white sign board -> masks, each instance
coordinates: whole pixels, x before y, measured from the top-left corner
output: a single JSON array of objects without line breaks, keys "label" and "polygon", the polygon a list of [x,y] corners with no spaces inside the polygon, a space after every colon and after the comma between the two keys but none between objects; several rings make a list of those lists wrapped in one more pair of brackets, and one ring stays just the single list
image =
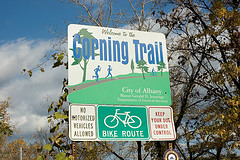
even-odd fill
[{"label": "white sign board", "polygon": [[92,140],[96,139],[96,117],[95,106],[85,105],[87,106],[79,105],[70,105],[69,110],[69,133],[70,139],[74,141],[81,140]]},{"label": "white sign board", "polygon": [[69,90],[68,99],[71,103],[80,104],[118,105],[128,105],[135,106],[139,105],[152,106],[169,106],[171,103],[171,99],[169,75],[166,44],[165,35],[161,33],[147,32],[132,30],[126,30],[114,28],[108,28],[92,26],[77,25],[71,24],[68,28],[68,84]]},{"label": "white sign board", "polygon": [[160,107],[149,107],[149,119],[151,136],[153,140],[175,140],[176,138],[175,128],[174,124],[172,108],[168,106],[162,106]]}]

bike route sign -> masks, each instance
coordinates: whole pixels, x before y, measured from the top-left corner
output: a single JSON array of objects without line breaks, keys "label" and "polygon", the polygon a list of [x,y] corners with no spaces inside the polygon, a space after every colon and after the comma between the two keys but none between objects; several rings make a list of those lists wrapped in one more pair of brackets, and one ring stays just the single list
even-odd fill
[{"label": "bike route sign", "polygon": [[166,44],[165,35],[161,33],[147,32],[132,30],[126,30],[122,29],[70,24],[68,28],[68,84],[69,90],[68,99],[70,103],[77,104],[119,105],[137,106],[141,105],[148,106],[169,106],[171,103],[171,99],[169,75]]},{"label": "bike route sign", "polygon": [[98,123],[98,136],[100,140],[149,140],[150,136],[148,128],[149,125],[147,115],[147,107],[138,107],[136,106],[132,107],[126,106],[128,107],[115,107],[103,106],[99,106],[97,107]]},{"label": "bike route sign", "polygon": [[107,140],[116,141],[124,141],[122,140],[131,141],[141,140],[146,141],[154,141],[158,140],[163,141],[170,140],[174,140],[176,136],[173,118],[172,111],[171,107],[167,106],[119,106],[97,105],[80,105],[72,104],[69,108],[69,135],[70,139],[76,141],[109,141]]}]

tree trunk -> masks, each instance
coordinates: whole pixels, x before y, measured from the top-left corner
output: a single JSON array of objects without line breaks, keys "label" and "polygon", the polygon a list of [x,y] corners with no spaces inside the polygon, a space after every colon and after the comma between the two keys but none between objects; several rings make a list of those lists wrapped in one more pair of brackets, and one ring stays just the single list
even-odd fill
[{"label": "tree trunk", "polygon": [[83,76],[82,81],[83,83],[86,79],[86,74],[87,66],[87,62],[86,61],[88,60],[84,60]]},{"label": "tree trunk", "polygon": [[217,160],[220,160],[221,155],[222,147],[218,147],[220,148],[217,148],[217,152],[216,157]]}]

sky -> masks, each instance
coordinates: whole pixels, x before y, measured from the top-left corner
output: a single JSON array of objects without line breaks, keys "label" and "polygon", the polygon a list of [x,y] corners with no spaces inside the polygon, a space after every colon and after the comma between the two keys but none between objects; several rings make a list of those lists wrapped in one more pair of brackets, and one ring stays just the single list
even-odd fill
[{"label": "sky", "polygon": [[0,0],[0,19],[1,17],[0,26],[0,42],[3,43],[3,41],[15,40],[19,38],[40,39],[38,38],[45,39],[51,38],[54,36],[50,34],[48,30],[50,26],[54,25],[56,27],[66,30],[65,26],[64,21],[74,19],[75,10],[73,4],[69,4],[62,2],[59,0],[13,0],[9,1],[5,0]]},{"label": "sky", "polygon": [[75,11],[74,6],[71,4],[64,3],[58,0],[0,0],[0,100],[6,100],[9,96],[11,99],[11,103],[14,109],[9,110],[11,117],[11,122],[19,128],[19,133],[14,137],[29,137],[39,129],[47,125],[47,110],[50,103],[57,100],[61,93],[62,78],[67,77],[67,71],[62,67],[55,69],[51,69],[51,63],[44,64],[45,72],[35,71],[31,78],[26,74],[22,73],[23,68],[30,69],[41,63],[45,54],[51,53],[52,48],[51,45],[56,36],[48,31],[50,27],[56,28],[65,32],[67,31],[67,26],[64,21],[71,21],[76,14]]},{"label": "sky", "polygon": [[[49,32],[49,28],[54,29],[56,28],[64,33],[67,33],[67,26],[70,22],[74,23],[78,8],[74,4],[62,2],[62,0],[0,0],[0,100],[6,100],[9,96],[11,99],[11,103],[14,109],[8,111],[11,115],[11,122],[19,128],[20,132],[14,137],[30,137],[39,129],[47,125],[48,108],[52,101],[57,101],[59,96],[61,95],[62,81],[64,77],[67,77],[67,71],[63,67],[52,69],[52,62],[44,64],[45,72],[37,71],[34,72],[32,77],[22,73],[24,68],[29,69],[33,68],[44,60],[43,56],[47,54],[53,53],[52,48],[52,44],[57,36]],[[117,1],[117,6],[121,5],[123,8],[125,4],[123,1]]]}]

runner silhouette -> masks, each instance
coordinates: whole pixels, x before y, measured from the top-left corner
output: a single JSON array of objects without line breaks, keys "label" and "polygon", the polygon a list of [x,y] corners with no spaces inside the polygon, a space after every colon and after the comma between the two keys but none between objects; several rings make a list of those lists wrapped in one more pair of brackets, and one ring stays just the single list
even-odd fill
[{"label": "runner silhouette", "polygon": [[112,69],[110,64],[108,70],[107,68],[108,74],[105,78],[105,79],[109,76],[111,76],[111,81],[112,79],[112,74],[111,73]]},{"label": "runner silhouette", "polygon": [[92,78],[96,78],[97,83],[98,82],[98,78],[99,78],[98,72],[101,71],[100,65],[98,65],[98,67],[94,69],[95,72],[95,76],[92,76]]}]

